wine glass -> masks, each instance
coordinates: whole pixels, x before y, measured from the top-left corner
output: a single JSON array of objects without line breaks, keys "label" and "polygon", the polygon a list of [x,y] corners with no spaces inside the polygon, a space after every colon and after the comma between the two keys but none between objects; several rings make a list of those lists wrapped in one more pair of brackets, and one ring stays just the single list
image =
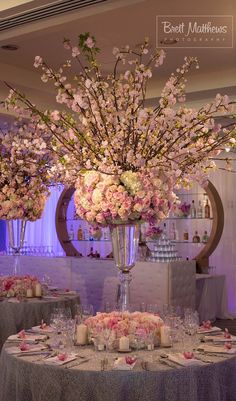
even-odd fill
[{"label": "wine glass", "polygon": [[82,312],[83,320],[85,320],[90,317],[93,316],[94,312],[93,305],[91,304],[83,304],[82,307]]}]

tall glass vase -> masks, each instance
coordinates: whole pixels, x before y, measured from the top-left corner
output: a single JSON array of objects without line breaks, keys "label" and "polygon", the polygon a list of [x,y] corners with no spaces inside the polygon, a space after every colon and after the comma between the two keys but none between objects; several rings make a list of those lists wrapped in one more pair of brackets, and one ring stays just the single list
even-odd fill
[{"label": "tall glass vase", "polygon": [[20,271],[20,261],[19,254],[20,256],[20,251],[23,245],[25,233],[26,224],[26,220],[18,219],[7,220],[7,225],[9,241],[9,244],[12,250],[14,257],[13,275],[19,275]]},{"label": "tall glass vase", "polygon": [[119,276],[120,282],[120,297],[119,301],[121,310],[125,311],[129,310],[130,302],[130,284],[132,277],[130,270],[134,267],[138,250],[140,228],[140,224],[136,222],[132,223],[120,224],[110,226],[111,235],[113,250],[113,254],[116,267],[120,270]]},{"label": "tall glass vase", "polygon": [[9,240],[9,244],[12,249],[14,255],[19,255],[21,249],[23,245],[25,233],[26,223],[28,221],[21,219],[12,219],[7,221],[8,234]]}]

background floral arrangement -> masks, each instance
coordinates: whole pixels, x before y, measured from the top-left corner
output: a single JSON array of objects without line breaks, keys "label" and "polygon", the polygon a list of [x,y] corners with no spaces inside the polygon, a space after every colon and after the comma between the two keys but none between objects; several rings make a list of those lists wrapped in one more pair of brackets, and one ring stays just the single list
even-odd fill
[{"label": "background floral arrangement", "polygon": [[89,236],[96,240],[100,240],[102,236],[103,233],[102,232],[101,228],[97,225],[92,225],[94,226],[90,226],[89,231]]},{"label": "background floral arrangement", "polygon": [[53,162],[53,154],[48,148],[49,136],[44,133],[32,124],[22,124],[9,128],[8,130],[0,132],[0,169],[1,173],[0,178],[0,219],[24,219],[33,221],[41,217],[45,204],[47,198],[49,194],[48,187],[51,181],[49,172]]},{"label": "background floral arrangement", "polygon": [[[146,107],[146,92],[148,83],[152,76],[152,68],[162,65],[165,55],[163,51],[155,50],[151,53],[148,40],[134,50],[127,46],[122,49],[114,48],[113,53],[115,59],[113,72],[105,76],[97,58],[99,51],[94,37],[87,33],[79,35],[79,46],[73,46],[69,40],[65,40],[64,47],[71,51],[72,58],[76,61],[79,69],[74,81],[69,81],[64,70],[71,67],[72,61],[67,61],[57,71],[47,65],[40,56],[36,56],[34,66],[43,70],[42,82],[53,81],[57,92],[56,101],[63,106],[63,111],[40,110],[18,91],[12,87],[5,105],[34,120],[41,129],[47,130],[54,135],[53,148],[57,155],[61,173],[65,182],[76,185],[76,208],[79,216],[91,222],[102,224],[131,220],[159,220],[166,217],[174,197],[172,191],[181,186],[188,187],[194,179],[204,186],[207,181],[207,173],[216,167],[213,158],[219,154],[225,146],[233,146],[235,142],[235,127],[233,122],[223,127],[214,121],[214,116],[232,112],[228,97],[218,94],[213,102],[205,105],[197,110],[176,103],[185,101],[185,93],[186,75],[192,66],[198,67],[196,57],[185,58],[184,64],[170,76],[154,108]],[[112,202],[106,195],[110,193],[118,201]],[[87,171],[96,171],[93,175],[88,175]],[[125,204],[126,208],[122,207],[120,200]],[[88,184],[88,176],[93,182]],[[135,189],[133,184],[138,185]]]},{"label": "background floral arrangement", "polygon": [[27,275],[25,276],[6,276],[0,277],[0,296],[9,297],[26,296],[26,293],[27,289],[32,288],[39,282],[37,278],[33,276]]},{"label": "background floral arrangement", "polygon": [[160,328],[163,324],[162,319],[158,316],[150,313],[144,312],[112,312],[110,313],[97,313],[97,315],[93,317],[88,318],[85,323],[88,327],[90,333],[90,337],[95,337],[99,335],[102,331],[107,329],[111,331],[111,334],[113,341],[123,336],[129,336],[131,342],[132,342],[136,334],[145,336],[151,333],[159,337],[160,332]]},{"label": "background floral arrangement", "polygon": [[173,212],[175,216],[180,217],[185,217],[189,216],[190,212],[191,204],[187,203],[188,202],[184,202],[178,205],[175,205],[174,209],[173,207]]},{"label": "background floral arrangement", "polygon": [[147,239],[151,239],[155,240],[159,238],[160,238],[161,235],[163,231],[160,227],[150,226],[147,231],[146,230],[145,236]]}]

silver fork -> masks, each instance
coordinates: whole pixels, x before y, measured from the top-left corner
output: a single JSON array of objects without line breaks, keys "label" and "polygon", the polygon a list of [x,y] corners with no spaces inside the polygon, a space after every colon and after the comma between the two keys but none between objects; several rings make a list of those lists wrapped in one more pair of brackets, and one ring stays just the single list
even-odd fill
[{"label": "silver fork", "polygon": [[173,362],[166,358],[160,358],[159,361],[161,364],[164,364],[172,368],[180,368],[181,366]]},{"label": "silver fork", "polygon": [[74,360],[67,363],[69,364],[67,364],[62,365],[66,368],[64,369],[69,369],[74,367],[77,366],[78,366],[89,361],[89,359],[84,359],[80,360]]}]

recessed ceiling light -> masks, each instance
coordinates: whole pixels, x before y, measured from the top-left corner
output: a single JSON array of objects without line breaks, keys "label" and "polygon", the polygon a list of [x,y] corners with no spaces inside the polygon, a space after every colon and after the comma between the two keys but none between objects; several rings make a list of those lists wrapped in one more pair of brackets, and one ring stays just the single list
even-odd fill
[{"label": "recessed ceiling light", "polygon": [[175,39],[162,39],[164,40],[160,40],[160,43],[163,45],[173,45],[179,42]]},{"label": "recessed ceiling light", "polygon": [[9,51],[15,51],[19,49],[19,46],[12,44],[6,44],[8,45],[3,45],[2,44],[1,49]]}]

